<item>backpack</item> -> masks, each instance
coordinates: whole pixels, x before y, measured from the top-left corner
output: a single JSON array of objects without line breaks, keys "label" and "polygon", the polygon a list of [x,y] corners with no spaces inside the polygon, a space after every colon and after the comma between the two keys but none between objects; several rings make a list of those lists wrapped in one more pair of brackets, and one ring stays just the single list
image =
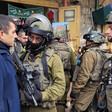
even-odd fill
[{"label": "backpack", "polygon": [[[86,51],[87,52],[91,50],[96,53],[97,57],[97,61],[96,65],[93,69],[92,73],[91,71],[90,80],[93,81],[99,81],[100,77],[100,74],[102,67],[103,64],[107,58],[107,55],[106,57],[105,52],[102,52],[104,51],[97,49],[91,48]],[[80,71],[80,67],[82,60],[82,58],[83,54],[80,58],[80,63],[76,65],[76,66],[73,76],[73,81],[74,83],[77,79],[78,75]]]},{"label": "backpack", "polygon": [[102,67],[104,63],[107,59],[107,57],[104,51],[97,49],[96,50],[92,49],[90,50],[92,50],[96,53],[97,57],[97,62],[90,76],[90,79],[93,81],[99,81],[100,79],[100,75],[102,68]]},{"label": "backpack", "polygon": [[54,49],[57,54],[59,55],[61,59],[63,64],[64,70],[68,70],[68,72],[71,68],[70,57],[70,50],[67,44],[66,43],[56,42],[55,44],[51,44],[50,47]]}]

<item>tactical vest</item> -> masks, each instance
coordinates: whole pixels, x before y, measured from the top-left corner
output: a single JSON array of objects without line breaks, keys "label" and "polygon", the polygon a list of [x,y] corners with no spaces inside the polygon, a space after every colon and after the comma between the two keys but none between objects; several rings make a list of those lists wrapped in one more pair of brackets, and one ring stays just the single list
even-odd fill
[{"label": "tactical vest", "polygon": [[[97,57],[96,55],[97,59],[97,62],[90,75],[90,81],[97,82],[99,81],[101,70],[104,63],[107,59],[107,58],[106,54],[102,51],[98,49],[91,48],[85,51],[87,52],[91,51],[90,50],[96,53]],[[80,71],[80,65],[77,65],[75,71],[74,70],[73,81],[75,82],[77,79],[77,77]]]},{"label": "tactical vest", "polygon": [[67,44],[66,43],[62,43],[58,42],[54,44],[52,44],[49,46],[55,50],[55,51],[60,57],[62,61],[65,73],[65,74],[69,74],[71,73],[66,73],[68,71],[69,72],[71,68],[70,55],[70,50]]},{"label": "tactical vest", "polygon": [[97,62],[92,72],[91,71],[90,79],[93,81],[99,81],[100,77],[101,70],[103,65],[107,58],[107,57],[104,52],[98,49],[91,49],[93,48],[90,49],[87,51],[91,50],[96,53],[97,57],[96,55],[97,59]]},{"label": "tactical vest", "polygon": [[103,77],[107,77],[107,76],[111,69],[112,63],[112,59],[111,61],[112,57],[112,53],[106,52],[105,54],[107,57],[106,61],[104,62],[101,72],[101,77],[102,75],[101,79]]},{"label": "tactical vest", "polygon": [[[37,81],[39,87],[36,86],[38,85],[35,85],[37,89],[39,89],[41,91],[45,90],[46,88],[52,85],[52,81],[51,76],[52,75],[48,74],[50,78],[49,80],[48,77],[45,76],[42,63],[40,59],[38,62],[36,58],[35,62],[32,62],[28,60],[29,54],[31,53],[27,53],[24,59],[23,64],[25,68],[29,68],[29,72],[34,72],[32,71],[37,70],[40,74],[39,78],[35,80]],[[53,108],[51,107],[55,105],[55,102],[53,101],[49,102],[43,102],[38,104],[44,108]],[[47,62],[48,62],[52,55],[55,54],[55,53],[53,49],[48,49],[46,52],[46,58]],[[32,104],[26,101],[22,92],[21,99],[21,103],[24,105],[32,105]],[[34,80],[32,80],[33,85],[34,84]]]}]

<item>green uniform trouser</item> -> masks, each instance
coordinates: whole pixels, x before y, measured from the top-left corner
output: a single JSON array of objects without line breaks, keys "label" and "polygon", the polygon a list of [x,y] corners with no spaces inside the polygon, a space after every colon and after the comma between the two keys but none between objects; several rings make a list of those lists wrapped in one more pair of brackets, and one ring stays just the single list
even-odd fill
[{"label": "green uniform trouser", "polygon": [[[106,92],[107,104],[107,106],[108,112],[112,112],[112,88],[111,88],[108,86],[107,85]],[[111,84],[111,86],[112,86],[112,85]]]},{"label": "green uniform trouser", "polygon": [[56,107],[54,107],[50,109],[45,109],[41,107],[37,107],[29,106],[21,106],[21,112],[57,112]]},{"label": "green uniform trouser", "polygon": [[61,105],[56,106],[57,108],[57,112],[65,112],[65,107]]},{"label": "green uniform trouser", "polygon": [[69,92],[70,84],[70,76],[69,75],[65,75],[66,83],[66,88],[64,96],[58,101],[57,102],[58,105],[56,106],[57,108],[57,112],[65,112],[66,105],[66,101],[65,101],[67,96],[68,90]]},{"label": "green uniform trouser", "polygon": [[92,102],[97,88],[97,85],[91,84],[87,84],[89,85],[85,85],[87,86],[85,87],[80,91],[80,95],[79,96],[74,102],[74,107],[76,111],[77,112],[81,112],[86,110]]}]

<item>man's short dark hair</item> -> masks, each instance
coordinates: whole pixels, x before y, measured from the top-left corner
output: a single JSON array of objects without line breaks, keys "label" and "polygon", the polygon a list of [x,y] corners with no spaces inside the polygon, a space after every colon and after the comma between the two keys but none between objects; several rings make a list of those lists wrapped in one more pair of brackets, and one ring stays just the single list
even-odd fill
[{"label": "man's short dark hair", "polygon": [[0,14],[0,30],[4,30],[3,31],[8,34],[8,31],[10,26],[10,22],[14,23],[13,19],[10,17],[6,15]]},{"label": "man's short dark hair", "polygon": [[21,37],[23,32],[24,33],[26,32],[22,29],[20,30],[18,30],[20,31],[16,34]]}]

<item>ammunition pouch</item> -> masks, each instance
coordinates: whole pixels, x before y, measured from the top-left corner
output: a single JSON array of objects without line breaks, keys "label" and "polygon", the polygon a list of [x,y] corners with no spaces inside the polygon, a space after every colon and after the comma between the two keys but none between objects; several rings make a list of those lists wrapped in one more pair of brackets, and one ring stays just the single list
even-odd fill
[{"label": "ammunition pouch", "polygon": [[40,106],[44,108],[48,108],[49,109],[55,107],[55,101],[49,101],[45,102],[39,103],[39,107]]}]

